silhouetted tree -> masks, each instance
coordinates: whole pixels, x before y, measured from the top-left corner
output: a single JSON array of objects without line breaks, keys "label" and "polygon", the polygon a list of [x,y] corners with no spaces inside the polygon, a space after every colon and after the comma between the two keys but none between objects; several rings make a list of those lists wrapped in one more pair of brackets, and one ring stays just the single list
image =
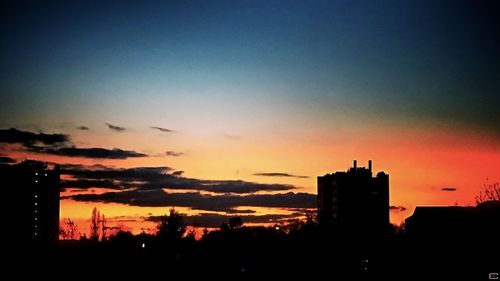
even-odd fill
[{"label": "silhouetted tree", "polygon": [[478,196],[476,196],[476,204],[478,205],[486,201],[500,201],[500,187],[498,182],[491,184],[484,184],[483,187]]},{"label": "silhouetted tree", "polygon": [[207,227],[206,226],[203,230],[202,234],[202,238],[208,235],[209,231]]},{"label": "silhouetted tree", "polygon": [[83,233],[80,237],[80,241],[87,241],[88,239],[85,233]]},{"label": "silhouetted tree", "polygon": [[406,228],[406,224],[404,221],[400,223],[396,228],[396,234],[400,236],[404,235],[405,233]]},{"label": "silhouetted tree", "polygon": [[92,240],[97,241],[101,241],[106,240],[106,232],[107,228],[105,215],[103,213],[101,217],[101,215],[99,211],[96,207],[94,207],[92,212],[90,228],[90,235],[89,239]]},{"label": "silhouetted tree", "polygon": [[92,211],[92,213],[90,225],[90,235],[89,239],[91,240],[98,241],[99,239],[99,219],[100,215],[98,210],[95,206]]},{"label": "silhouetted tree", "polygon": [[159,222],[157,226],[158,231],[157,233],[158,237],[162,237],[172,239],[180,239],[184,234],[186,230],[186,226],[184,222],[183,216],[177,212],[172,208],[169,215],[161,216]]},{"label": "silhouetted tree", "polygon": [[227,231],[231,228],[229,228],[229,224],[225,222],[221,223],[221,224],[219,228],[220,228],[220,231]]},{"label": "silhouetted tree", "polygon": [[241,217],[233,217],[229,219],[229,227],[230,229],[234,229],[241,228],[243,225],[243,219],[242,221]]},{"label": "silhouetted tree", "polygon": [[104,214],[103,213],[100,220],[101,230],[101,241],[105,241],[107,238],[107,222]]},{"label": "silhouetted tree", "polygon": [[305,224],[308,225],[316,225],[317,223],[317,213],[316,211],[306,210],[305,213],[306,221],[305,219]]},{"label": "silhouetted tree", "polygon": [[65,218],[61,224],[60,229],[60,234],[63,240],[75,240],[78,235],[79,235],[77,225],[69,218]]},{"label": "silhouetted tree", "polygon": [[197,230],[193,227],[194,228],[190,228],[190,231],[189,229],[186,235],[186,237],[188,240],[195,241],[196,239]]}]

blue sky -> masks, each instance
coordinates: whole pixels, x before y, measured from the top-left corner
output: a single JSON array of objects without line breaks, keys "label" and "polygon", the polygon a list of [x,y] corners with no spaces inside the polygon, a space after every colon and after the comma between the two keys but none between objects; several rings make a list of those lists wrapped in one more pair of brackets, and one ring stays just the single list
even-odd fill
[{"label": "blue sky", "polygon": [[[164,1],[145,3],[134,1],[66,3],[62,1],[36,4],[22,1],[4,8],[1,41],[1,92],[9,107],[1,115],[4,127],[23,117],[57,120],[70,115],[83,119],[96,117],[121,119],[120,112],[124,109],[132,111],[135,119],[166,107],[183,110],[172,114],[172,118],[187,119],[182,113],[187,107],[206,117],[203,109],[234,115],[230,108],[247,114],[273,112],[271,118],[288,119],[287,109],[298,107],[305,117],[316,123],[323,114],[341,114],[340,118],[376,119],[383,123],[428,122],[454,126],[470,126],[498,133],[499,102],[500,74],[498,65],[499,27],[490,3],[419,1],[415,3],[396,1],[368,2],[358,1]],[[277,103],[284,104],[283,108],[270,106]]]},{"label": "blue sky", "polygon": [[[397,222],[408,216],[416,205],[470,204],[487,177],[493,182],[499,179],[500,149],[500,12],[498,0],[484,1],[128,1],[14,1],[2,5],[0,17],[0,157],[17,161],[27,158],[53,162],[78,164],[91,168],[170,167],[185,177],[200,180],[241,180],[252,183],[285,184],[295,192],[316,193],[316,176],[347,169],[353,159],[363,163],[373,159],[377,170],[384,170],[391,175],[391,205],[405,207],[407,211],[393,212],[391,220]],[[127,215],[143,217],[151,213],[162,214],[165,201],[153,209],[103,201],[85,202],[63,199],[60,215],[85,220],[95,205],[111,216]],[[27,136],[39,141],[41,132],[68,136],[61,147],[30,147],[21,141]],[[305,177],[265,177],[258,174],[300,175]],[[453,192],[442,192],[442,186],[455,188]],[[162,127],[176,132],[166,132],[150,127]],[[13,135],[22,139],[13,142]]]}]

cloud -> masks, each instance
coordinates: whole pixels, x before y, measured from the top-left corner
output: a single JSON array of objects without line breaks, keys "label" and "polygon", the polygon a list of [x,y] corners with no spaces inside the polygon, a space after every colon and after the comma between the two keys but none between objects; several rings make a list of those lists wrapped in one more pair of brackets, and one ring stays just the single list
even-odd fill
[{"label": "cloud", "polygon": [[80,189],[97,188],[120,189],[121,187],[114,182],[110,180],[65,180],[61,181],[61,187],[64,188],[78,188]]},{"label": "cloud", "polygon": [[169,167],[141,167],[124,169],[99,166],[99,167],[71,165],[67,166],[63,165],[62,168],[63,173],[74,176],[79,179],[105,179],[115,181],[134,181],[134,186],[143,190],[164,189],[207,191],[217,193],[236,193],[240,194],[247,193],[252,193],[260,191],[282,191],[294,189],[294,185],[278,184],[266,184],[236,180],[207,180],[182,177],[182,171],[174,171]]},{"label": "cloud", "polygon": [[252,175],[259,176],[276,177],[285,177],[302,178],[309,178],[309,176],[295,175],[286,173],[276,172],[269,172],[265,173],[255,173]]},{"label": "cloud", "polygon": [[121,132],[126,130],[126,128],[118,126],[113,125],[108,123],[104,123],[108,126],[109,129],[117,132]]},{"label": "cloud", "polygon": [[162,132],[171,133],[177,132],[177,131],[161,127],[151,126],[150,128],[158,130]]},{"label": "cloud", "polygon": [[293,189],[295,186],[282,184],[266,184],[236,180],[207,180],[191,178],[185,178],[181,176],[177,176],[172,174],[166,174],[156,179],[150,179],[140,186],[143,189],[160,189],[165,188],[169,189],[198,190],[207,191],[217,193],[237,193],[241,194],[246,193],[252,193],[260,191],[280,191]]},{"label": "cloud", "polygon": [[172,206],[187,207],[200,210],[232,212],[235,208],[240,206],[267,207],[304,209],[305,208],[316,208],[316,195],[305,193],[293,193],[293,192],[274,194],[228,195],[230,194],[218,195],[207,195],[197,192],[175,193],[168,193],[161,189],[149,190],[134,189],[118,192],[107,192],[100,194],[80,194],[63,197],[62,199],[72,199],[77,201],[88,202],[119,203],[132,206],[151,207],[168,207]]},{"label": "cloud", "polygon": [[39,133],[35,133],[27,131],[21,131],[14,128],[8,129],[0,129],[0,143],[11,143],[9,144],[18,143],[22,144],[25,146],[31,146],[36,144],[51,145],[56,145],[66,143],[70,140],[69,136],[64,134],[46,134],[41,132]]},{"label": "cloud", "polygon": [[[234,217],[234,215],[227,215],[208,213],[203,213],[196,215],[191,215],[185,216],[185,220],[186,224],[193,226],[200,227],[208,227],[213,228],[220,227],[221,224],[225,222],[227,223],[229,219]],[[261,223],[278,222],[300,217],[300,215],[296,214],[268,214],[264,215],[249,215],[239,216],[243,221],[245,223]],[[158,222],[162,216],[151,216],[146,218],[147,222],[148,221]]]},{"label": "cloud", "polygon": [[81,148],[73,147],[47,147],[32,146],[28,150],[32,152],[50,154],[71,157],[93,158],[98,159],[122,159],[143,157],[147,157],[148,155],[134,151],[124,150],[116,148],[111,149],[99,148]]},{"label": "cloud", "polygon": [[178,157],[184,155],[184,153],[183,152],[167,151],[166,154],[168,156]]},{"label": "cloud", "polygon": [[455,191],[458,189],[454,188],[443,188],[440,190],[445,191]]},{"label": "cloud", "polygon": [[145,167],[123,168],[113,168],[100,165],[87,166],[83,165],[65,164],[61,164],[61,174],[70,175],[78,179],[94,179],[115,181],[142,182],[149,180],[161,179],[163,174],[173,169],[165,166],[161,167]]},{"label": "cloud", "polygon": [[406,207],[402,206],[391,206],[389,207],[390,211],[399,212],[405,211],[406,209]]},{"label": "cloud", "polygon": [[21,131],[13,128],[0,130],[0,143],[7,143],[11,144],[18,143],[23,145],[29,152],[50,154],[71,157],[76,157],[102,159],[121,159],[141,157],[146,157],[148,155],[134,151],[124,150],[117,148],[109,149],[92,147],[94,148],[82,148],[76,147],[71,143],[69,135],[61,134],[55,134],[35,133],[27,131]]},{"label": "cloud", "polygon": [[0,163],[5,164],[10,164],[18,162],[14,159],[6,156],[0,156]]},{"label": "cloud", "polygon": [[88,130],[90,129],[86,126],[79,126],[77,127],[76,128],[76,129],[81,130]]}]

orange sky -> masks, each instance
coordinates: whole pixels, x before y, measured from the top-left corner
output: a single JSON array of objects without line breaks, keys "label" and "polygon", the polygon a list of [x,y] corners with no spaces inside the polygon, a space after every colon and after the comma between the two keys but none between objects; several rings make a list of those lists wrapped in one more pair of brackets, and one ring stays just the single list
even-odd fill
[{"label": "orange sky", "polygon": [[[474,204],[474,199],[483,184],[499,181],[500,147],[497,140],[467,132],[440,130],[406,129],[386,130],[378,134],[373,130],[345,132],[341,135],[334,132],[317,130],[314,135],[304,135],[296,133],[252,135],[243,135],[238,139],[230,139],[220,135],[206,136],[191,135],[187,133],[163,134],[152,131],[141,134],[132,131],[123,133],[93,132],[73,134],[73,140],[77,143],[86,143],[89,148],[95,143],[102,147],[117,147],[149,153],[150,157],[121,160],[101,160],[28,153],[10,148],[8,155],[19,160],[24,158],[63,163],[99,164],[118,167],[166,166],[185,171],[185,177],[205,179],[238,179],[255,182],[292,184],[301,192],[316,193],[316,177],[331,172],[348,169],[356,158],[360,166],[365,166],[369,158],[374,161],[374,172],[383,171],[390,175],[390,205],[403,206],[407,210],[391,212],[391,222],[398,223],[411,214],[417,205],[465,205]],[[143,230],[154,229],[154,223],[144,221],[144,216],[168,214],[169,207],[141,207],[112,203],[77,202],[70,200],[61,200],[61,218],[70,218],[76,221],[81,232],[87,232],[92,208],[96,207],[110,219],[110,226],[120,225],[136,233]],[[310,178],[287,178],[254,176],[260,172],[285,172],[290,174],[307,176]],[[185,152],[181,157],[168,157],[160,154],[169,149]],[[256,214],[279,213],[280,209],[260,208]],[[198,214],[202,211],[193,211],[188,208],[176,208],[181,212],[188,214]],[[456,188],[456,191],[441,191],[446,187]],[[152,149],[139,149],[148,146]],[[102,192],[96,189],[92,192]]]}]

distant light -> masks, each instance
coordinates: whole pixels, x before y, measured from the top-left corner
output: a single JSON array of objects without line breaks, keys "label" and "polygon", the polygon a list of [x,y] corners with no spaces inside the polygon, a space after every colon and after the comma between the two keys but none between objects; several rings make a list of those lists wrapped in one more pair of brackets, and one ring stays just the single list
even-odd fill
[{"label": "distant light", "polygon": [[36,225],[33,227],[37,228],[37,225]]},{"label": "distant light", "polygon": [[37,210],[35,210],[35,213],[37,213]]},{"label": "distant light", "polygon": [[275,230],[280,230],[280,228],[281,227],[277,226],[276,225]]},{"label": "distant light", "polygon": [[36,236],[37,234],[35,231],[34,235]]},{"label": "distant light", "polygon": [[145,248],[145,243],[142,243],[142,248]]},{"label": "distant light", "polygon": [[35,180],[35,183],[38,183],[38,180]]},{"label": "distant light", "polygon": [[35,202],[35,205],[37,205],[37,202]]},{"label": "distant light", "polygon": [[33,197],[37,198],[39,196],[36,195]]},{"label": "distant light", "polygon": [[38,174],[39,173],[35,173],[36,177]]},{"label": "distant light", "polygon": [[35,217],[35,221],[39,220],[37,219],[39,218]]},{"label": "distant light", "polygon": [[44,176],[47,176],[47,173],[45,173]]},{"label": "distant light", "polygon": [[245,272],[245,268],[241,268],[241,272]]}]

